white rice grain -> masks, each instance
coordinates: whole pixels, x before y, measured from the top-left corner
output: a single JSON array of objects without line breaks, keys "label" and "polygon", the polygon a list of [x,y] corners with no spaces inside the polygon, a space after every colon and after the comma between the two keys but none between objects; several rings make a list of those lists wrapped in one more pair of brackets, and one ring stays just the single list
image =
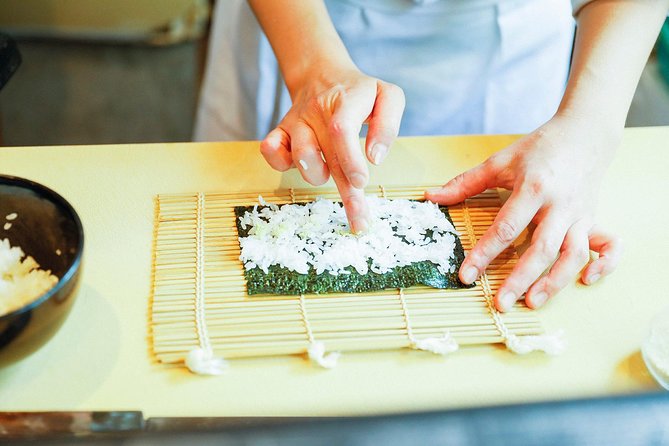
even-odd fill
[{"label": "white rice grain", "polygon": [[313,269],[317,274],[328,273],[333,275],[348,274],[350,266],[363,275],[370,271],[382,274],[395,268],[423,261],[429,261],[435,264],[442,273],[454,272],[455,267],[451,260],[454,256],[455,243],[457,232],[435,203],[404,200],[390,200],[369,196],[368,201],[371,214],[370,230],[363,234],[352,234],[342,205],[322,198],[307,204],[268,205],[259,196],[259,202],[267,207],[258,210],[257,206],[239,218],[240,226],[244,229],[250,228],[247,237],[240,237],[241,254],[240,259],[247,269],[259,268],[267,273],[270,266],[279,265],[304,275]]},{"label": "white rice grain", "polygon": [[58,282],[58,278],[49,271],[42,270],[37,262],[30,256],[26,256],[20,247],[12,247],[7,239],[1,239],[0,244],[0,315],[11,312],[33,301],[50,289]]}]

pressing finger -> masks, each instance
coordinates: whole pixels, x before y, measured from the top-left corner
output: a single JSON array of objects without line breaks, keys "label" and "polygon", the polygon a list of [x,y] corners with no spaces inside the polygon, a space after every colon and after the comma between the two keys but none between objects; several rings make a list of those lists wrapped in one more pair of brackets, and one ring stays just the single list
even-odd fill
[{"label": "pressing finger", "polygon": [[277,127],[268,134],[260,144],[260,149],[261,153],[270,166],[276,170],[281,171],[285,171],[293,167],[294,167],[291,153],[290,137],[282,128]]},{"label": "pressing finger", "polygon": [[496,306],[501,311],[509,311],[515,303],[557,258],[560,248],[564,241],[568,226],[555,211],[546,217],[535,230],[530,246],[519,260],[517,265],[499,289],[496,299]]},{"label": "pressing finger", "polygon": [[582,273],[582,280],[584,284],[591,285],[601,278],[611,273],[617,266],[623,253],[623,244],[620,238],[597,227],[593,227],[589,235],[589,245],[591,250],[599,253],[599,257],[587,266]]},{"label": "pressing finger", "polygon": [[537,199],[523,193],[514,191],[509,199],[500,210],[492,225],[484,234],[466,258],[461,266],[459,276],[461,281],[466,284],[473,283],[492,261],[512,243],[528,225],[540,207],[540,203]]},{"label": "pressing finger", "polygon": [[366,142],[366,151],[368,160],[376,165],[380,165],[388,154],[389,148],[399,133],[401,119],[405,105],[405,98],[402,89],[394,84],[378,81],[377,86],[377,94],[375,103],[369,120],[369,124]]},{"label": "pressing finger", "polygon": [[587,263],[589,258],[588,241],[588,226],[586,222],[579,221],[568,230],[558,258],[547,275],[543,277],[533,285],[526,294],[525,300],[530,308],[538,308],[544,305],[547,300],[551,298],[558,292],[569,284],[577,275],[579,270]]},{"label": "pressing finger", "polygon": [[293,164],[298,167],[304,179],[312,185],[317,186],[324,184],[329,179],[329,171],[321,155],[317,139],[311,128],[305,123],[300,120],[291,130],[290,141],[291,139],[291,149]]},{"label": "pressing finger", "polygon": [[364,232],[368,230],[369,211],[363,190],[353,186],[344,174],[338,161],[337,155],[332,149],[322,146],[325,159],[330,173],[338,189],[349,223],[352,233],[359,233]]}]

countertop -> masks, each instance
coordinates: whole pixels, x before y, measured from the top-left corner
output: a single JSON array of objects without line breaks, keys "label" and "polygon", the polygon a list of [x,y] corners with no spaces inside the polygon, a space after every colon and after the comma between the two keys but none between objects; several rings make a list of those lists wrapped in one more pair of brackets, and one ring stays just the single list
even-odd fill
[{"label": "countertop", "polygon": [[[258,152],[258,142],[193,143],[0,148],[0,173],[28,178],[54,189],[72,203],[82,219],[86,237],[82,285],[71,315],[53,339],[33,356],[0,371],[0,411],[91,410],[141,410],[147,416],[348,415],[402,412],[660,391],[648,373],[638,352],[653,315],[669,304],[669,294],[664,287],[669,263],[669,211],[662,196],[669,185],[668,127],[626,129],[622,143],[602,187],[597,221],[622,236],[627,248],[617,272],[589,288],[574,282],[538,313],[547,331],[564,329],[569,345],[564,355],[553,357],[538,353],[520,357],[499,346],[466,347],[444,358],[417,351],[393,351],[344,354],[335,370],[320,370],[301,357],[233,360],[227,373],[216,377],[195,376],[182,367],[161,365],[152,357],[148,336],[154,197],[161,193],[263,190],[306,186],[295,170],[284,175],[269,169]],[[371,168],[371,184],[397,185],[442,183],[515,140],[515,136],[479,136],[399,138],[383,166]]]}]

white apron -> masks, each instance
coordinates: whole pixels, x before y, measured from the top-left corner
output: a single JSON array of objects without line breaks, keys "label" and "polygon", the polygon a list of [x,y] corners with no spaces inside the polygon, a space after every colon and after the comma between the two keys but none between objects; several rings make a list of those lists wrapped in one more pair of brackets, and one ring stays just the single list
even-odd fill
[{"label": "white apron", "polygon": [[[570,0],[325,0],[334,24],[353,60],[363,72],[400,86],[405,91],[406,105],[400,135],[428,135],[502,133],[526,133],[538,127],[554,114],[562,96],[567,79],[574,29]],[[207,66],[196,119],[194,140],[201,141],[262,139],[284,116],[291,103],[271,48],[245,0],[219,0],[215,8]]]}]

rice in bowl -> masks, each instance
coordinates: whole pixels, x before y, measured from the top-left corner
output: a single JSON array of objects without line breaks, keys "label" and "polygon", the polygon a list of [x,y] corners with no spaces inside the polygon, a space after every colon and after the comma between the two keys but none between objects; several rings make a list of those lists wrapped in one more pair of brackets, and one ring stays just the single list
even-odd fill
[{"label": "rice in bowl", "polygon": [[0,244],[0,316],[18,309],[35,300],[56,285],[59,279],[48,270],[42,270],[37,262],[30,256],[26,256],[20,247],[12,247],[8,239],[1,239]]}]

